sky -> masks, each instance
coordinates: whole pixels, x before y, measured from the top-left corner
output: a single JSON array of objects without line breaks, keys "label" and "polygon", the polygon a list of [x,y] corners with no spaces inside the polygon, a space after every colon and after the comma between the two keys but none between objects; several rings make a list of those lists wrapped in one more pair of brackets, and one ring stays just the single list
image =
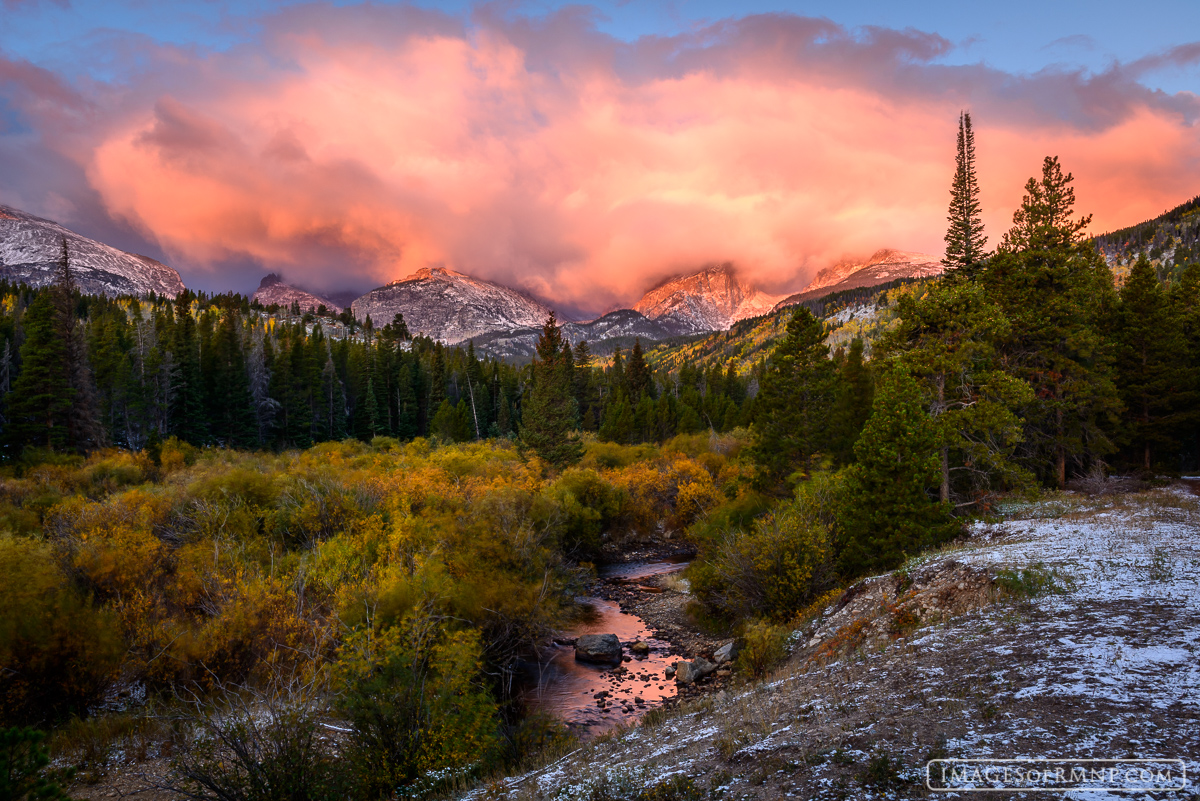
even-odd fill
[{"label": "sky", "polygon": [[0,202],[61,222],[85,235],[168,262],[193,289],[251,292],[268,271],[317,291],[365,290],[435,265],[525,289],[570,316],[584,317],[636,301],[644,290],[669,276],[726,260],[768,292],[797,291],[822,267],[886,247],[941,255],[959,111],[973,114],[986,232],[997,243],[1043,157],[1055,154],[1075,177],[1079,213],[1092,213],[1094,233],[1142,221],[1200,193],[1200,2],[1006,2],[1001,4],[686,0],[675,2],[307,2],[195,0],[0,0]]}]

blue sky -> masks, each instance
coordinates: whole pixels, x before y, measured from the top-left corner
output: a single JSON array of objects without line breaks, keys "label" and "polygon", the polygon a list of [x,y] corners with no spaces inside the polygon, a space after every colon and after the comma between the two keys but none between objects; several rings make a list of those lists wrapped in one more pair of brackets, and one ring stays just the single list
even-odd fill
[{"label": "blue sky", "polygon": [[[1056,66],[1102,71],[1115,60],[1127,63],[1200,38],[1200,3],[1195,0],[1160,0],[1138,3],[1073,0],[1009,0],[993,3],[929,0],[921,3],[871,0],[810,0],[803,2],[696,0],[651,3],[646,0],[603,0],[591,3],[517,2],[490,5],[509,14],[539,16],[572,4],[592,10],[599,30],[628,41],[647,35],[670,35],[726,18],[772,11],[827,18],[846,27],[875,26],[899,29],[912,28],[941,35],[956,45],[943,59],[950,64],[982,62],[1006,72],[1029,73]],[[259,0],[232,3],[219,0],[174,0],[170,2],[95,0],[4,0],[1,10],[0,47],[6,55],[71,72],[71,66],[104,78],[105,63],[92,57],[80,62],[79,52],[92,50],[116,33],[141,35],[155,41],[215,50],[255,39],[259,17],[290,3]],[[1191,91],[1200,86],[1200,70],[1171,68],[1149,73],[1142,82],[1168,92]],[[460,0],[414,3],[467,17],[477,4]]]}]

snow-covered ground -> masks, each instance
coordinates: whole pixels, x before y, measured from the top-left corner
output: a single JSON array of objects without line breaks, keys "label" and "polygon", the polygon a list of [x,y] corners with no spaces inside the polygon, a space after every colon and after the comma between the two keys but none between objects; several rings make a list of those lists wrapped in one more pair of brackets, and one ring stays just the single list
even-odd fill
[{"label": "snow-covered ground", "polygon": [[[1190,782],[1186,791],[1145,797],[1192,798],[1200,763],[1200,503],[1187,484],[1161,490],[1097,499],[1065,494],[1034,504],[1010,506],[1000,522],[976,525],[968,545],[914,561],[902,575],[877,579],[866,588],[881,593],[879,602],[846,606],[802,638],[809,643],[775,679],[734,693],[707,697],[680,709],[673,717],[594,742],[540,771],[498,782],[475,796],[539,799],[624,798],[676,776],[686,776],[708,798],[978,798],[977,793],[932,793],[925,789],[925,764],[931,758],[1052,759],[1176,758],[1185,762]],[[928,623],[914,627],[893,625],[907,601]],[[946,616],[929,610],[957,608],[955,595],[976,600],[974,611]],[[1054,792],[1006,793],[1003,798],[1064,797]],[[1069,798],[1139,797],[1076,791]],[[969,576],[982,576],[988,592],[973,591]],[[858,610],[858,620],[846,624],[846,610]]]}]

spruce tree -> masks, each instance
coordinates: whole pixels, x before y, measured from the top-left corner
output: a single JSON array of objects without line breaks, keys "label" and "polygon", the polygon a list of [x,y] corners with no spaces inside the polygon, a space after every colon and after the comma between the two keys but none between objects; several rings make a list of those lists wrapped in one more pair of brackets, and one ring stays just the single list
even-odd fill
[{"label": "spruce tree", "polygon": [[761,487],[774,489],[794,471],[811,472],[814,456],[829,446],[829,420],[835,388],[835,372],[825,340],[825,326],[805,306],[797,306],[788,324],[786,335],[772,353],[759,390],[750,454],[760,469],[758,480]]},{"label": "spruce tree", "polygon": [[522,444],[556,467],[561,468],[578,461],[583,455],[583,446],[575,432],[576,410],[568,373],[564,368],[564,351],[562,333],[552,312],[544,325],[536,347],[537,357],[532,366],[532,387],[522,408],[521,429]]},{"label": "spruce tree", "polygon": [[174,368],[172,379],[170,406],[171,430],[179,438],[196,445],[203,444],[206,438],[199,343],[196,323],[191,310],[191,305],[196,296],[189,290],[184,290],[175,298],[175,316],[171,346]]},{"label": "spruce tree", "polygon": [[903,370],[890,369],[882,376],[875,395],[873,410],[855,447],[856,463],[847,469],[844,507],[841,514],[842,534],[839,550],[839,566],[846,579],[899,567],[906,558],[952,539],[961,527],[950,517],[948,504],[934,500],[939,480],[939,431],[922,406],[920,386]]},{"label": "spruce tree", "polygon": [[981,277],[989,298],[1000,305],[1012,328],[999,347],[1006,371],[1029,384],[1036,399],[1019,411],[1026,421],[1024,441],[1019,450],[1028,468],[1059,487],[1065,486],[1070,464],[1080,470],[1114,450],[1112,439],[1120,406],[1112,376],[1110,344],[1102,330],[1116,303],[1111,271],[1092,245],[1080,240],[1090,216],[1073,219],[1074,194],[1071,174],[1063,175],[1057,158],[1045,158],[1041,182],[1030,179],[1020,208],[1014,214],[1014,224],[996,255],[990,259]]},{"label": "spruce tree", "polygon": [[1126,409],[1123,439],[1131,449],[1134,460],[1147,470],[1151,469],[1155,455],[1178,452],[1180,443],[1177,437],[1181,417],[1196,401],[1193,374],[1189,367],[1182,320],[1175,304],[1170,303],[1149,260],[1143,252],[1139,257],[1120,292],[1116,320],[1116,373],[1118,390]]},{"label": "spruce tree", "polygon": [[960,271],[961,275],[970,276],[984,258],[987,239],[981,217],[980,191],[976,174],[974,137],[970,113],[963,110],[960,114],[957,140],[956,168],[951,191],[951,200],[947,219],[949,224],[945,237],[946,249],[942,262],[948,270]]},{"label": "spruce tree", "polygon": [[853,448],[871,411],[874,392],[874,379],[870,368],[864,358],[864,344],[862,338],[856,337],[851,343],[849,351],[838,370],[834,404],[830,416],[831,450],[838,463],[844,465],[853,462]]},{"label": "spruce tree", "polygon": [[634,403],[638,402],[644,393],[653,397],[653,382],[650,370],[644,359],[643,351],[640,342],[640,338],[636,338],[625,369],[625,379],[627,384],[629,396]]},{"label": "spruce tree", "polygon": [[25,339],[19,351],[21,367],[7,399],[7,423],[5,434],[8,456],[18,457],[26,446],[40,447],[59,450],[67,447],[69,441],[67,423],[75,393],[70,383],[66,357],[66,346],[55,330],[56,310],[49,293],[44,291],[36,294],[23,315]]},{"label": "spruce tree", "polygon": [[105,444],[106,436],[99,417],[99,408],[83,328],[76,312],[79,292],[70,268],[70,255],[66,237],[61,240],[61,254],[55,269],[55,279],[49,290],[55,309],[55,335],[63,342],[68,380],[73,391],[66,421],[67,431],[67,449],[82,452]]}]

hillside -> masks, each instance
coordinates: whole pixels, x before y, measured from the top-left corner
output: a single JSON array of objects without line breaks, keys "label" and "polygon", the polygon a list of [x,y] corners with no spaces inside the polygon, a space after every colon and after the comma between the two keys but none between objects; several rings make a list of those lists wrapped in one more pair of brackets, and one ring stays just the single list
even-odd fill
[{"label": "hillside", "polygon": [[70,268],[80,289],[83,293],[109,296],[126,295],[143,296],[152,293],[173,298],[184,289],[184,284],[175,270],[149,257],[128,253],[80,235],[52,221],[43,219],[10,207],[0,205],[0,278],[34,287],[44,286],[52,282],[53,270],[59,259],[63,240],[68,244]]},{"label": "hillside", "polygon": [[885,248],[878,251],[865,261],[844,261],[821,270],[803,290],[780,300],[774,309],[780,309],[824,297],[830,294],[870,288],[891,282],[935,277],[942,274],[944,267],[936,257],[926,254],[894,250]]},{"label": "hillside", "polygon": [[[732,325],[730,329],[680,343],[669,342],[647,349],[646,360],[655,370],[674,371],[685,363],[704,368],[715,365],[725,369],[732,363],[736,372],[743,375],[768,356],[778,340],[784,335],[793,311],[792,307],[781,307],[765,315],[740,321]],[[863,287],[823,294],[800,302],[816,315],[825,319],[831,330],[827,341],[832,348],[845,347],[855,337],[861,336],[868,342],[886,330],[894,316],[891,309],[902,294],[919,291],[924,282],[920,279],[902,278],[872,287]]]},{"label": "hillside", "polygon": [[[1189,485],[1144,493],[1090,498],[1070,493],[1006,508],[997,523],[976,523],[968,540],[905,566],[900,572],[863,580],[795,633],[789,664],[768,680],[701,697],[580,749],[543,768],[496,783],[468,798],[508,797],[534,801],[561,798],[633,799],[645,788],[661,788],[661,797],[771,799],[784,797],[873,799],[927,797],[925,767],[928,759],[1033,757],[1068,759],[1138,756],[1184,759],[1189,773],[1200,769],[1200,677],[1194,657],[1200,626],[1200,549],[1191,533],[1200,522],[1200,506]],[[687,601],[678,584],[667,593]]]},{"label": "hillside", "polygon": [[1095,237],[1092,241],[1120,280],[1126,275],[1131,264],[1143,252],[1158,269],[1160,277],[1167,278],[1178,273],[1188,263],[1200,260],[1200,195],[1153,219]]}]

